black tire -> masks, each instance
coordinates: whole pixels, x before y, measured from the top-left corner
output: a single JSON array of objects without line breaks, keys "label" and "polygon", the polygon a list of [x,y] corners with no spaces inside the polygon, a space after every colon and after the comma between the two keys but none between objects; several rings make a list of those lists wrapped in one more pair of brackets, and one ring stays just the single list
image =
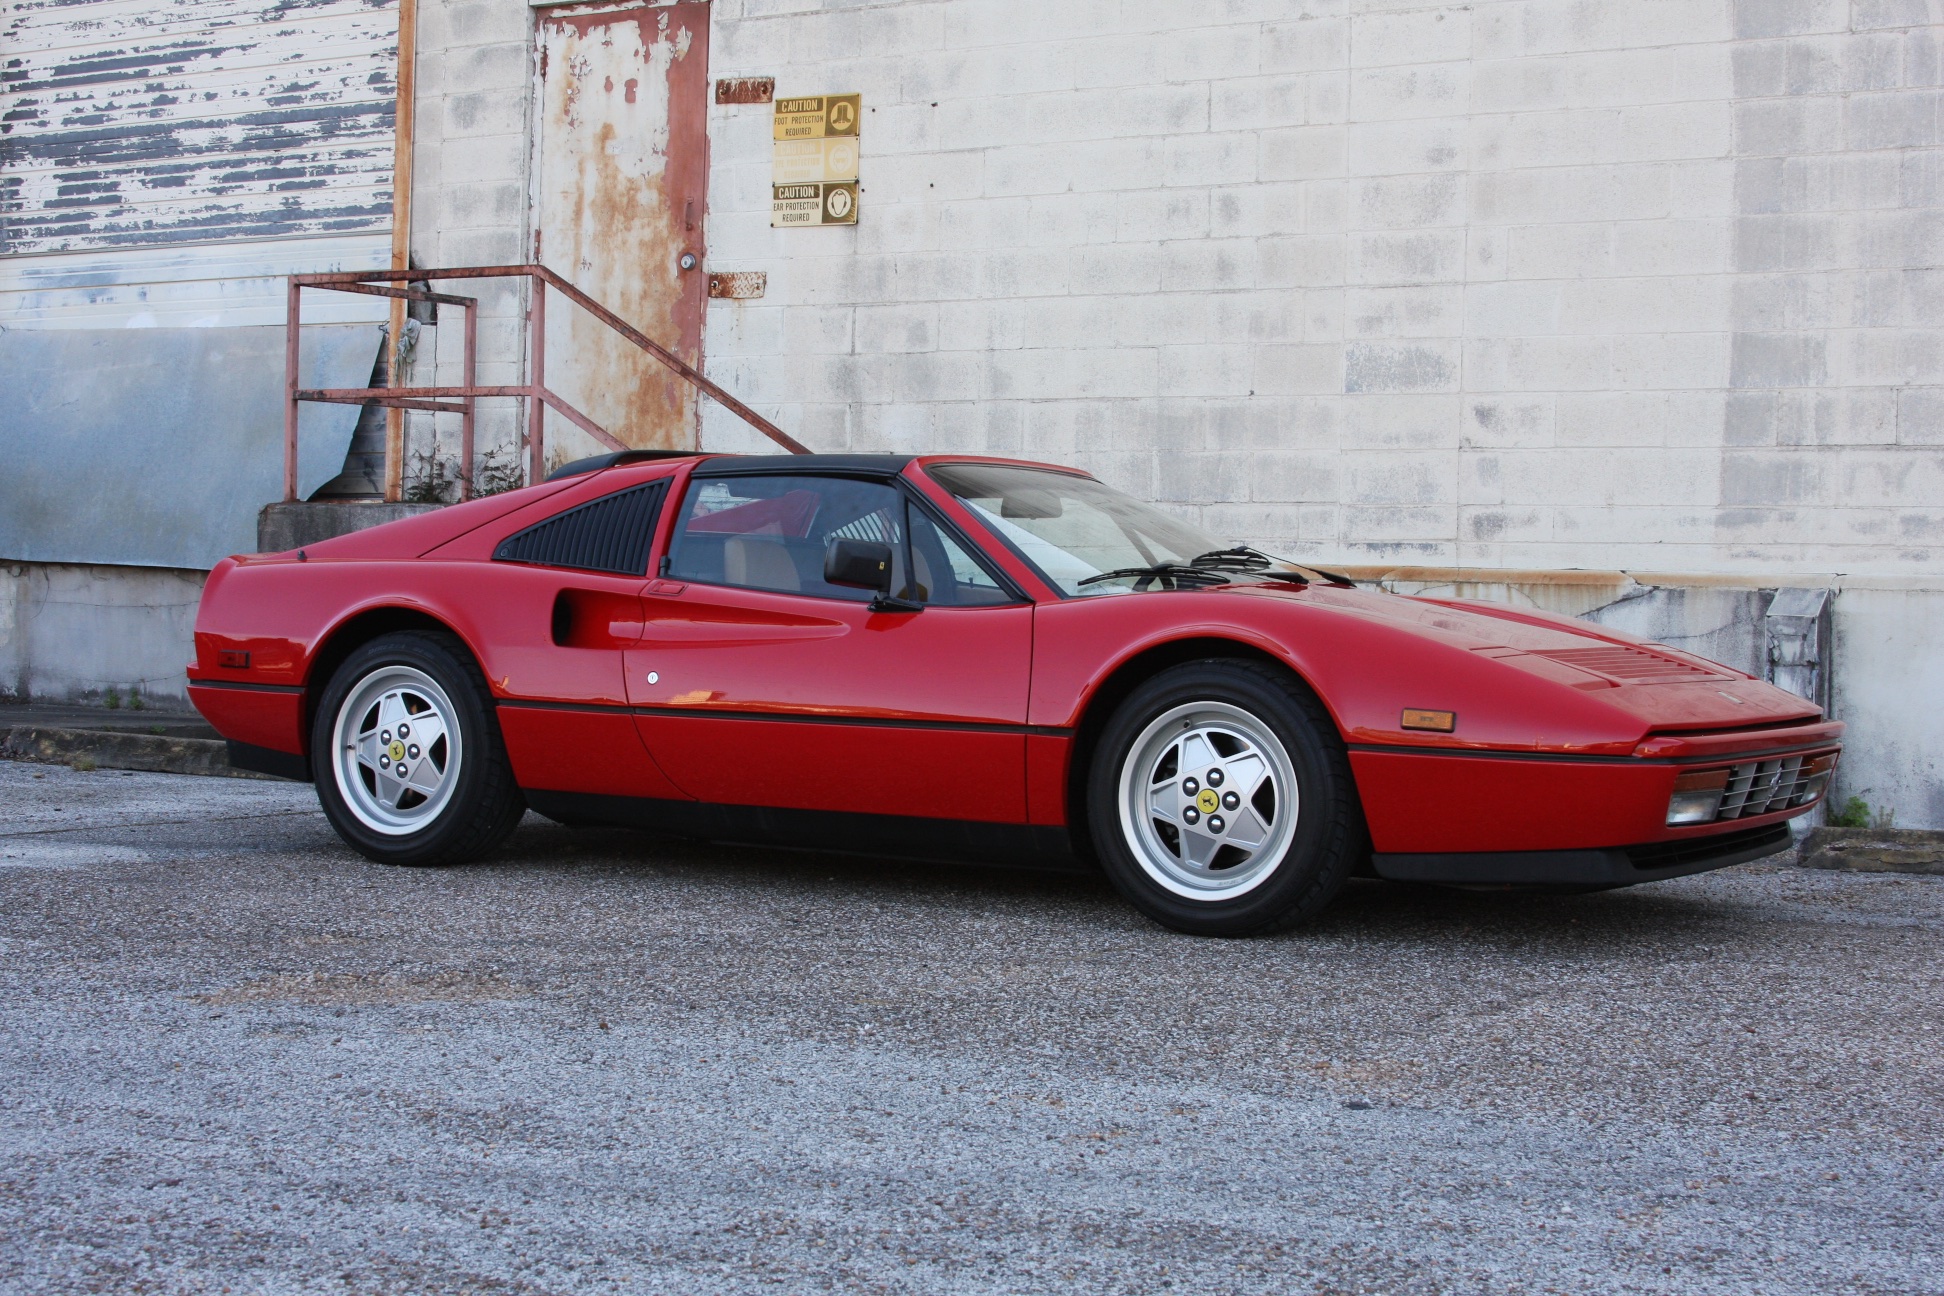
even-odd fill
[{"label": "black tire", "polygon": [[[338,668],[319,699],[311,729],[312,760],[320,806],[345,843],[374,861],[392,865],[426,867],[454,865],[477,859],[503,843],[526,809],[505,751],[490,692],[468,650],[455,636],[427,631],[405,631],[384,635],[356,649]],[[458,729],[458,769],[450,771],[451,788],[440,787],[444,803],[423,822],[380,830],[365,822],[347,799],[335,738],[338,717],[362,687],[388,671],[418,672],[429,679],[450,703],[451,723]]]},{"label": "black tire", "polygon": [[[1165,927],[1200,936],[1247,936],[1283,930],[1312,917],[1330,902],[1367,848],[1364,824],[1345,750],[1329,715],[1307,687],[1290,672],[1262,662],[1210,658],[1170,667],[1137,687],[1113,713],[1096,744],[1087,777],[1088,825],[1101,865],[1117,889],[1140,911]],[[1227,895],[1216,889],[1192,895],[1197,868],[1179,864],[1172,882],[1165,850],[1186,861],[1187,829],[1153,821],[1154,835],[1144,843],[1138,820],[1151,815],[1131,808],[1133,797],[1145,808],[1153,791],[1156,772],[1165,777],[1169,756],[1144,774],[1128,765],[1147,766],[1153,752],[1166,749],[1176,715],[1185,734],[1195,724],[1198,707],[1224,708],[1244,714],[1279,743],[1294,781],[1296,816],[1293,827],[1269,827],[1288,802],[1263,801],[1269,817],[1250,820],[1258,829],[1265,848],[1249,857],[1247,891]],[[1198,874],[1210,888],[1236,884],[1221,874],[1222,845]],[[1202,832],[1220,831],[1217,808],[1204,812]],[[1247,805],[1229,812],[1239,822],[1220,825],[1240,834]],[[1178,787],[1191,790],[1195,780],[1182,776]],[[1175,759],[1187,763],[1185,741]]]}]

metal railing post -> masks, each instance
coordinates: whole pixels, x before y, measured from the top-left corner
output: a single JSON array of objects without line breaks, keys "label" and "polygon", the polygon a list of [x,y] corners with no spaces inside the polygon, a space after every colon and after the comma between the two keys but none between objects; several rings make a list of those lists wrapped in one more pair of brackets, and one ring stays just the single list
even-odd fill
[{"label": "metal railing post", "polygon": [[544,478],[544,458],[543,443],[545,408],[543,400],[545,389],[545,309],[547,285],[543,278],[534,275],[529,277],[532,287],[529,318],[530,340],[530,357],[528,383],[533,391],[528,400],[529,485],[541,482]]},{"label": "metal railing post", "polygon": [[299,387],[301,286],[293,275],[287,281],[286,343],[285,349],[286,377],[284,440],[285,445],[284,502],[293,504],[298,498],[298,394]]},{"label": "metal railing post", "polygon": [[[463,465],[459,474],[461,499],[475,497],[476,405],[477,398],[521,398],[527,401],[527,474],[530,484],[545,480],[545,417],[549,408],[609,450],[622,451],[628,447],[546,386],[546,298],[550,287],[712,399],[783,448],[795,454],[809,454],[809,449],[658,343],[541,264],[317,273],[289,276],[286,339],[286,501],[297,499],[297,426],[300,401],[316,401],[460,415]],[[306,389],[299,387],[300,291],[304,287],[458,306],[464,310],[464,383],[460,386],[398,386],[398,374],[389,374],[386,387]],[[529,330],[528,372],[524,384],[482,386],[477,383],[477,298],[433,291],[433,281],[525,277],[532,286],[526,319]],[[418,280],[428,281],[423,289],[408,286]]]},{"label": "metal railing post", "polygon": [[[461,416],[461,444],[460,499],[464,501],[473,498],[475,482],[475,415],[476,397],[469,396],[463,399],[464,411]],[[464,307],[464,346],[463,385],[469,389],[476,388],[477,304],[475,300]]]}]

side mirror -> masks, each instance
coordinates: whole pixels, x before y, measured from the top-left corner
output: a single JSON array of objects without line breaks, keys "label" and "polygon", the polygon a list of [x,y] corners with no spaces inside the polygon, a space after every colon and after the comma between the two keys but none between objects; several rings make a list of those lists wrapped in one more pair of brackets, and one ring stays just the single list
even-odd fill
[{"label": "side mirror", "polygon": [[827,543],[824,565],[824,580],[829,584],[873,590],[881,597],[889,595],[893,574],[893,553],[890,546],[885,543],[853,539],[835,538]]},{"label": "side mirror", "polygon": [[915,612],[924,609],[922,603],[892,596],[890,592],[894,569],[893,547],[881,542],[839,538],[830,540],[827,545],[824,566],[824,578],[827,584],[867,589],[875,593],[870,605],[873,611]]}]

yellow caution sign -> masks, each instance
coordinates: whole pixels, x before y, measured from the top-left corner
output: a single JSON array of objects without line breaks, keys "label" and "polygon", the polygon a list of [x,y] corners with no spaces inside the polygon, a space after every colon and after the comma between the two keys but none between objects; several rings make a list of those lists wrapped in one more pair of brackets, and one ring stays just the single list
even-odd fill
[{"label": "yellow caution sign", "polygon": [[802,227],[857,224],[859,170],[859,138],[861,122],[861,94],[779,98],[774,102],[772,161],[772,227]]},{"label": "yellow caution sign", "polygon": [[789,141],[838,137],[855,137],[859,134],[861,94],[777,99],[774,104],[774,140]]},{"label": "yellow caution sign", "polygon": [[853,137],[829,137],[825,138],[774,142],[772,184],[781,185],[827,182],[855,182],[858,178],[858,141]]},{"label": "yellow caution sign", "polygon": [[857,223],[857,187],[854,183],[809,183],[772,185],[772,227],[805,227],[831,225],[852,225]]}]

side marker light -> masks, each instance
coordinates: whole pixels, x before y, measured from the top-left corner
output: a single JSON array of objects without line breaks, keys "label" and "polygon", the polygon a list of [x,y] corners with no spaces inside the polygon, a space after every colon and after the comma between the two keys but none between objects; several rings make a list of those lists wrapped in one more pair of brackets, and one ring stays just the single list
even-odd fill
[{"label": "side marker light", "polygon": [[1403,729],[1450,733],[1455,730],[1455,713],[1450,711],[1407,708],[1402,711],[1400,724]]}]

